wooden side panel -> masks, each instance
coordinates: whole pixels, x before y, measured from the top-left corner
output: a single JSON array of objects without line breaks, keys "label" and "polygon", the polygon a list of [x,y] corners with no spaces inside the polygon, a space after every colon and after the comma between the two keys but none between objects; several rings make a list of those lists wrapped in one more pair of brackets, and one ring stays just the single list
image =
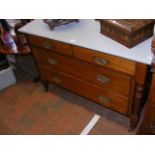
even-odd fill
[{"label": "wooden side panel", "polygon": [[144,100],[143,101],[144,97],[145,81],[148,67],[147,65],[139,63],[137,63],[136,66],[135,83],[134,97],[133,100],[131,112],[130,123],[131,121],[131,128],[135,128],[135,127],[137,124],[140,116],[140,112],[145,101]]},{"label": "wooden side panel", "polygon": [[139,85],[144,85],[146,77],[148,66],[144,64],[140,63],[137,63],[136,66],[136,72],[135,77],[136,83],[141,84]]}]

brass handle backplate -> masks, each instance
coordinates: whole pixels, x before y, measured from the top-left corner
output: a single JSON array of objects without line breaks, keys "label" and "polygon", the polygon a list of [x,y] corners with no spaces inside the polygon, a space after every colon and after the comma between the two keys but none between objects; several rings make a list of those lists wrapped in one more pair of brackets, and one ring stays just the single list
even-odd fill
[{"label": "brass handle backplate", "polygon": [[99,65],[101,66],[105,66],[105,65],[109,64],[109,61],[103,58],[99,57],[94,57],[94,62]]},{"label": "brass handle backplate", "polygon": [[109,98],[102,95],[98,95],[98,99],[104,104],[108,104],[111,100]]},{"label": "brass handle backplate", "polygon": [[54,47],[50,44],[45,42],[43,42],[43,47],[50,50],[51,49]]},{"label": "brass handle backplate", "polygon": [[111,81],[111,79],[103,75],[99,74],[97,74],[96,77],[97,80],[103,83],[107,83]]},{"label": "brass handle backplate", "polygon": [[53,76],[52,78],[54,82],[57,82],[55,83],[59,84],[63,81],[57,76]]},{"label": "brass handle backplate", "polygon": [[53,58],[48,58],[48,61],[49,63],[55,65],[53,64],[58,64],[59,63],[58,60],[57,60]]}]

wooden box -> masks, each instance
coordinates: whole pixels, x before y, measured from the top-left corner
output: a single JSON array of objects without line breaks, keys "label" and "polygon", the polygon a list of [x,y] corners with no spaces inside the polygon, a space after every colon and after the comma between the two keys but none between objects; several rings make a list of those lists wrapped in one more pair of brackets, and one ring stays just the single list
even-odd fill
[{"label": "wooden box", "polygon": [[101,24],[101,33],[111,38],[129,48],[130,48],[139,43],[145,40],[153,35],[153,31],[155,20],[151,19],[114,19],[110,19],[102,20],[103,19],[99,20]]}]

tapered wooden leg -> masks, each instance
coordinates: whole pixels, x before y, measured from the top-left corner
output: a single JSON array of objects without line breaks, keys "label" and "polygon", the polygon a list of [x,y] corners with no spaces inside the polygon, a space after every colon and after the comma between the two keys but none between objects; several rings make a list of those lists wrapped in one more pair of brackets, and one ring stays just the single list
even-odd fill
[{"label": "tapered wooden leg", "polygon": [[137,124],[139,120],[139,115],[137,114],[132,114],[130,118],[130,127],[129,131],[130,131],[134,130],[137,125]]},{"label": "tapered wooden leg", "polygon": [[143,95],[144,87],[138,84],[136,84],[136,88],[134,89],[136,89],[134,99],[134,103],[133,105],[131,114],[130,119],[131,129],[134,129],[136,126],[139,120],[140,116],[141,106],[142,108]]},{"label": "tapered wooden leg", "polygon": [[48,92],[49,88],[49,82],[45,80],[41,80],[42,83],[45,89],[45,92]]}]

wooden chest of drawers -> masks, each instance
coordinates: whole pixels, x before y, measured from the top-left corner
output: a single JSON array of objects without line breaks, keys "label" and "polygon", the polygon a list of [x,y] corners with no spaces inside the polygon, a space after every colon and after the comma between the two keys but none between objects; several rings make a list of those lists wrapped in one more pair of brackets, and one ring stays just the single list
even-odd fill
[{"label": "wooden chest of drawers", "polygon": [[44,38],[28,35],[28,39],[32,49],[34,57],[40,73],[40,76],[46,88],[48,87],[48,82],[52,83],[66,89],[76,93],[80,95],[96,102],[102,105],[125,115],[130,118],[131,126],[133,129],[136,125],[138,120],[143,98],[143,93],[146,74],[147,69],[147,65],[139,63],[125,59],[106,54],[98,51],[95,51],[81,47],[52,40]]}]

